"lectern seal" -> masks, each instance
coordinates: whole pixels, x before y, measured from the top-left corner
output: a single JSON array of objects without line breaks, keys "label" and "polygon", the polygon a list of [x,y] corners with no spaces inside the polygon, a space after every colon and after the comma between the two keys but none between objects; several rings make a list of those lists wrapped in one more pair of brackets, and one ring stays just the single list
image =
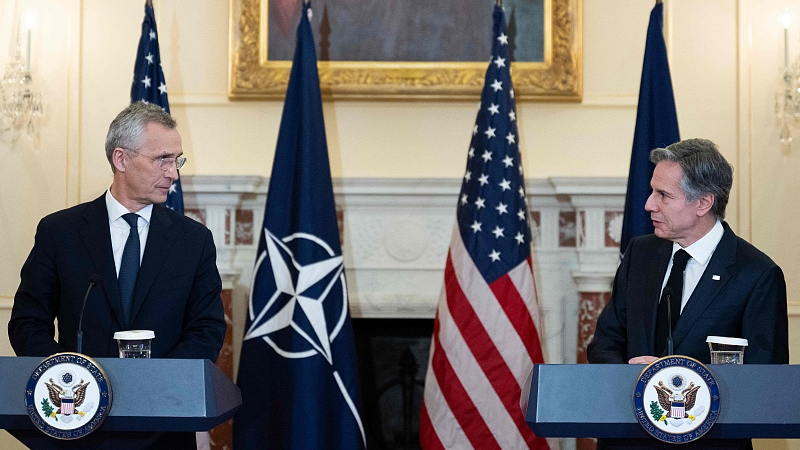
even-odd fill
[{"label": "lectern seal", "polygon": [[57,439],[68,440],[76,439],[89,434],[97,429],[109,414],[112,399],[110,383],[101,367],[92,359],[84,355],[76,353],[59,353],[44,359],[31,374],[26,387],[25,396],[26,411],[36,427],[46,434]]},{"label": "lectern seal", "polygon": [[707,367],[695,359],[683,356],[667,356],[653,362],[643,370],[637,379],[633,398],[636,418],[648,433],[655,438],[668,443],[684,443],[693,441],[703,436],[718,419],[720,405],[719,388],[715,379]]}]

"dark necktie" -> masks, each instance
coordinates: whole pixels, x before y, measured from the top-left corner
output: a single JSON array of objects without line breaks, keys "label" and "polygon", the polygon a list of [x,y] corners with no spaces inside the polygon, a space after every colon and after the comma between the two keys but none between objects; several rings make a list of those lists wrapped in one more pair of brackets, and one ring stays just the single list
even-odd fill
[{"label": "dark necktie", "polygon": [[130,225],[131,229],[123,250],[118,279],[125,323],[124,327],[129,326],[132,296],[140,264],[140,244],[137,224],[139,216],[134,213],[127,213],[121,217]]},{"label": "dark necktie", "polygon": [[671,325],[668,319],[668,311],[667,300],[664,295],[659,303],[655,337],[655,344],[656,354],[661,356],[665,355],[668,336],[670,329],[674,329],[680,315],[684,276],[684,271],[688,261],[691,257],[685,250],[681,249],[673,255],[673,265],[666,286],[671,288],[672,294],[669,300],[671,311]]}]

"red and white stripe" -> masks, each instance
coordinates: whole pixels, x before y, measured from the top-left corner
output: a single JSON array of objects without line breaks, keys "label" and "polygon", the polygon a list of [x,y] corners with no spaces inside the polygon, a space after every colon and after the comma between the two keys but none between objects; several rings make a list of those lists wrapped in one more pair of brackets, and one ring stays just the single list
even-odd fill
[{"label": "red and white stripe", "polygon": [[539,316],[534,282],[529,259],[488,285],[473,263],[461,239],[459,231],[455,226],[445,269],[445,280],[437,310],[421,414],[420,437],[423,449],[491,449],[548,448],[547,441],[535,436],[524,420],[524,413],[520,405],[522,393],[527,392],[526,383],[534,364],[544,362],[538,332]]}]

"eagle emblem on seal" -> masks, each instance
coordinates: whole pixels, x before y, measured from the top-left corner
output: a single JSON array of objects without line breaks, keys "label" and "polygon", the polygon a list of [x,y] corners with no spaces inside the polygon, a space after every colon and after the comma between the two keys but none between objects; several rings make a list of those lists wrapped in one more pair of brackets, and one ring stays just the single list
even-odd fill
[{"label": "eagle emblem on seal", "polygon": [[657,385],[653,386],[658,394],[658,402],[665,412],[665,418],[682,419],[694,408],[696,401],[697,393],[700,388],[692,382],[686,387],[686,381],[682,375],[674,374],[668,378],[666,385],[663,381],[659,381]]},{"label": "eagle emblem on seal", "polygon": [[77,408],[83,405],[86,398],[86,390],[91,382],[86,382],[82,379],[76,383],[74,379],[75,378],[71,371],[65,371],[59,374],[59,383],[52,378],[44,383],[48,391],[48,396],[52,406],[47,405],[45,400],[41,406],[48,417],[56,418],[60,415],[69,422],[68,417],[74,414],[83,415],[85,414],[77,409]]}]

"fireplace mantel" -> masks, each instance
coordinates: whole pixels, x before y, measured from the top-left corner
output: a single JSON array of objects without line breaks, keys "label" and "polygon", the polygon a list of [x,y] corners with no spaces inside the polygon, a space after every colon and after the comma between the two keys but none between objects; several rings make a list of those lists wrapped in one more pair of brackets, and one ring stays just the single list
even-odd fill
[{"label": "fireplace mantel", "polygon": [[[334,191],[352,313],[354,318],[433,318],[443,282],[443,270],[454,221],[460,179],[334,179]],[[626,182],[624,178],[554,178],[528,180],[526,187],[534,228],[534,261],[546,355],[549,362],[574,362],[577,337],[580,292],[608,292],[619,257],[619,240]],[[250,288],[251,277],[268,188],[268,178],[256,176],[185,176],[182,180],[186,214],[205,224],[213,233],[218,255],[217,265],[233,287],[234,317],[234,336],[240,336]]]}]

